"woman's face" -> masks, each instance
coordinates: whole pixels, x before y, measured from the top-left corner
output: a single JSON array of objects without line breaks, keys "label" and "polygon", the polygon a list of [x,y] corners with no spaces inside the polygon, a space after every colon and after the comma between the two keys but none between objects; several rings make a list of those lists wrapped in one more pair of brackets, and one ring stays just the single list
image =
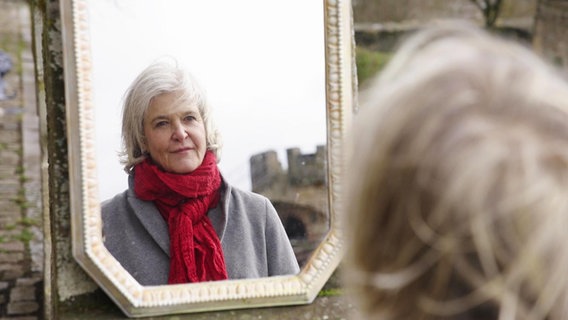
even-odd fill
[{"label": "woman's face", "polygon": [[165,93],[153,98],[144,117],[144,123],[145,147],[154,162],[163,170],[167,172],[182,174],[191,172],[201,165],[206,151],[206,134],[203,120],[197,107],[179,99],[181,93]]}]

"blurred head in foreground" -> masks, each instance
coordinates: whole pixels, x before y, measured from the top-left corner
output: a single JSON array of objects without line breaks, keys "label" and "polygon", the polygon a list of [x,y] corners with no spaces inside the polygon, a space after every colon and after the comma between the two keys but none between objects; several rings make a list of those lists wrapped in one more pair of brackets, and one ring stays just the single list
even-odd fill
[{"label": "blurred head in foreground", "polygon": [[361,96],[362,105],[354,126],[352,158],[345,220],[348,242],[345,279],[365,319],[564,319],[568,313],[568,85],[557,73],[527,48],[489,34],[475,27],[462,24],[431,26],[407,38],[387,66]]}]

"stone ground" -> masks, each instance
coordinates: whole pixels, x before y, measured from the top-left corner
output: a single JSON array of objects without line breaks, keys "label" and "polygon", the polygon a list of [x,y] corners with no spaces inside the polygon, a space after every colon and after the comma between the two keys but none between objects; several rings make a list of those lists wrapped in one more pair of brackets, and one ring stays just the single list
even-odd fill
[{"label": "stone ground", "polygon": [[13,62],[13,68],[3,79],[6,84],[5,93],[10,98],[0,101],[0,319],[16,319],[27,320],[42,318],[43,270],[43,251],[41,231],[41,190],[39,124],[35,92],[34,63],[31,48],[30,14],[26,1],[0,0],[0,50],[8,54]]}]

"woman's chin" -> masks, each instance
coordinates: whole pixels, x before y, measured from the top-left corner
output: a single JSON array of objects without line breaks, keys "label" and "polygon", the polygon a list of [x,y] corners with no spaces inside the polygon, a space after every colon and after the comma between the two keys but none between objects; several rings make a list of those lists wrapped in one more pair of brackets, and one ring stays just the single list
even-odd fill
[{"label": "woman's chin", "polygon": [[194,171],[197,167],[196,165],[190,164],[178,164],[180,165],[175,165],[170,167],[169,170],[165,170],[171,173],[182,174],[188,174]]}]

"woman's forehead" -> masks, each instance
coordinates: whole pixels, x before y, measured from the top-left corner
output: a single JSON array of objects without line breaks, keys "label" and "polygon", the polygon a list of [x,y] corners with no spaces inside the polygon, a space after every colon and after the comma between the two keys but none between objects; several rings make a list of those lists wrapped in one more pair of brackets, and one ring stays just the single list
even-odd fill
[{"label": "woman's forehead", "polygon": [[155,114],[165,114],[163,115],[172,114],[194,112],[199,113],[199,109],[197,105],[193,102],[188,99],[188,97],[180,93],[174,92],[169,93],[164,93],[159,95],[155,97],[151,100],[146,115]]}]

